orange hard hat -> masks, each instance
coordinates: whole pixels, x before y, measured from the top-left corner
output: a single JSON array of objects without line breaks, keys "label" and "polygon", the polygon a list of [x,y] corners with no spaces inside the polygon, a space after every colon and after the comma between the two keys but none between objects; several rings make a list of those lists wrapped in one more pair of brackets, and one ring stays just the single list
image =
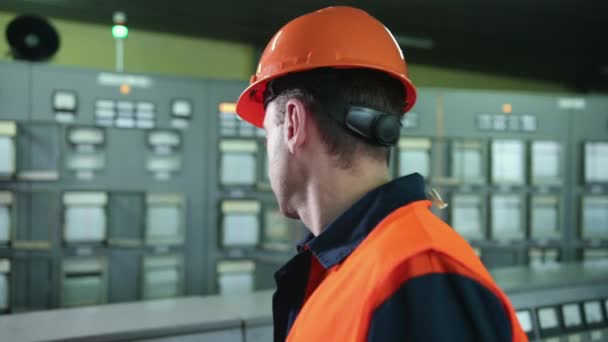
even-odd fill
[{"label": "orange hard hat", "polygon": [[408,77],[407,66],[400,47],[391,33],[382,23],[362,10],[350,7],[340,6],[325,8],[294,19],[278,31],[267,45],[260,59],[256,73],[251,77],[250,84],[240,96],[235,110],[241,118],[258,127],[262,127],[265,113],[263,102],[263,94],[269,81],[291,73],[326,67],[339,68],[362,68],[379,70],[396,78],[404,85],[405,95],[404,113],[411,109],[416,99],[416,89]]}]

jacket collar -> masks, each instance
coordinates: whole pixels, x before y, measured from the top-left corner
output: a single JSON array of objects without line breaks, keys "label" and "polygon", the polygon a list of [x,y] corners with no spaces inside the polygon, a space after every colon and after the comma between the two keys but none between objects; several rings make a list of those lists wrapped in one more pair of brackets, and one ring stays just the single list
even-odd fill
[{"label": "jacket collar", "polygon": [[308,248],[324,267],[328,269],[342,262],[347,256],[351,254],[375,227],[394,210],[414,202],[427,199],[423,177],[415,173],[410,175],[398,178],[379,187],[369,192],[327,226],[322,233],[315,237],[311,232],[297,245],[298,252]]}]

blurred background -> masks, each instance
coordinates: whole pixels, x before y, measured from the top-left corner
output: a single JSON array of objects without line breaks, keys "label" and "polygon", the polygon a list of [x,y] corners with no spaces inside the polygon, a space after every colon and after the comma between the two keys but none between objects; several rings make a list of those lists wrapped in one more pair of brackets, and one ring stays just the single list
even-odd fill
[{"label": "blurred background", "polygon": [[281,217],[269,186],[263,132],[235,116],[235,102],[253,74],[266,43],[279,28],[297,16],[331,5],[352,4],[370,12],[391,30],[406,56],[410,77],[419,90],[418,103],[403,119],[402,137],[392,155],[391,170],[394,177],[419,172],[450,206],[434,212],[467,239],[515,304],[520,322],[532,340],[562,341],[608,341],[608,87],[607,4],[599,1],[406,1],[214,1],[177,0],[169,3],[159,1],[2,0],[0,10],[0,130],[0,341],[56,340],[243,341],[272,341],[270,306],[274,271],[295,254],[295,244],[306,231],[300,222]]}]

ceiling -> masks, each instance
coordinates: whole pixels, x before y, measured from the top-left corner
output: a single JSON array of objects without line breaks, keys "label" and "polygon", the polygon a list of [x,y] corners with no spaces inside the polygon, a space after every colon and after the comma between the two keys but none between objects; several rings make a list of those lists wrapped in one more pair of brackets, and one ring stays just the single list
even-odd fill
[{"label": "ceiling", "polygon": [[409,63],[432,65],[558,82],[580,91],[608,91],[608,2],[600,0],[459,0],[374,0],[356,1],[288,0],[225,0],[217,1],[183,0],[164,1],[156,0],[2,0],[0,10],[41,15],[110,25],[113,11],[120,10],[128,13],[128,27],[250,43],[262,49],[274,32],[291,19],[307,12],[331,5],[353,5],[364,9],[385,23],[396,36],[415,42],[402,44]]}]

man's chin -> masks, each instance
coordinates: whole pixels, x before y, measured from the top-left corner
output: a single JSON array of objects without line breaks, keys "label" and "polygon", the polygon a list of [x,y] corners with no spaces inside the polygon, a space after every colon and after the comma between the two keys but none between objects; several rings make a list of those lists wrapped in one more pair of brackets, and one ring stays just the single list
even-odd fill
[{"label": "man's chin", "polygon": [[291,219],[295,219],[299,220],[300,219],[299,214],[295,210],[287,208],[281,207],[280,210],[282,214],[286,217]]},{"label": "man's chin", "polygon": [[284,216],[289,217],[287,218],[299,220],[300,218],[297,212],[283,212]]}]

